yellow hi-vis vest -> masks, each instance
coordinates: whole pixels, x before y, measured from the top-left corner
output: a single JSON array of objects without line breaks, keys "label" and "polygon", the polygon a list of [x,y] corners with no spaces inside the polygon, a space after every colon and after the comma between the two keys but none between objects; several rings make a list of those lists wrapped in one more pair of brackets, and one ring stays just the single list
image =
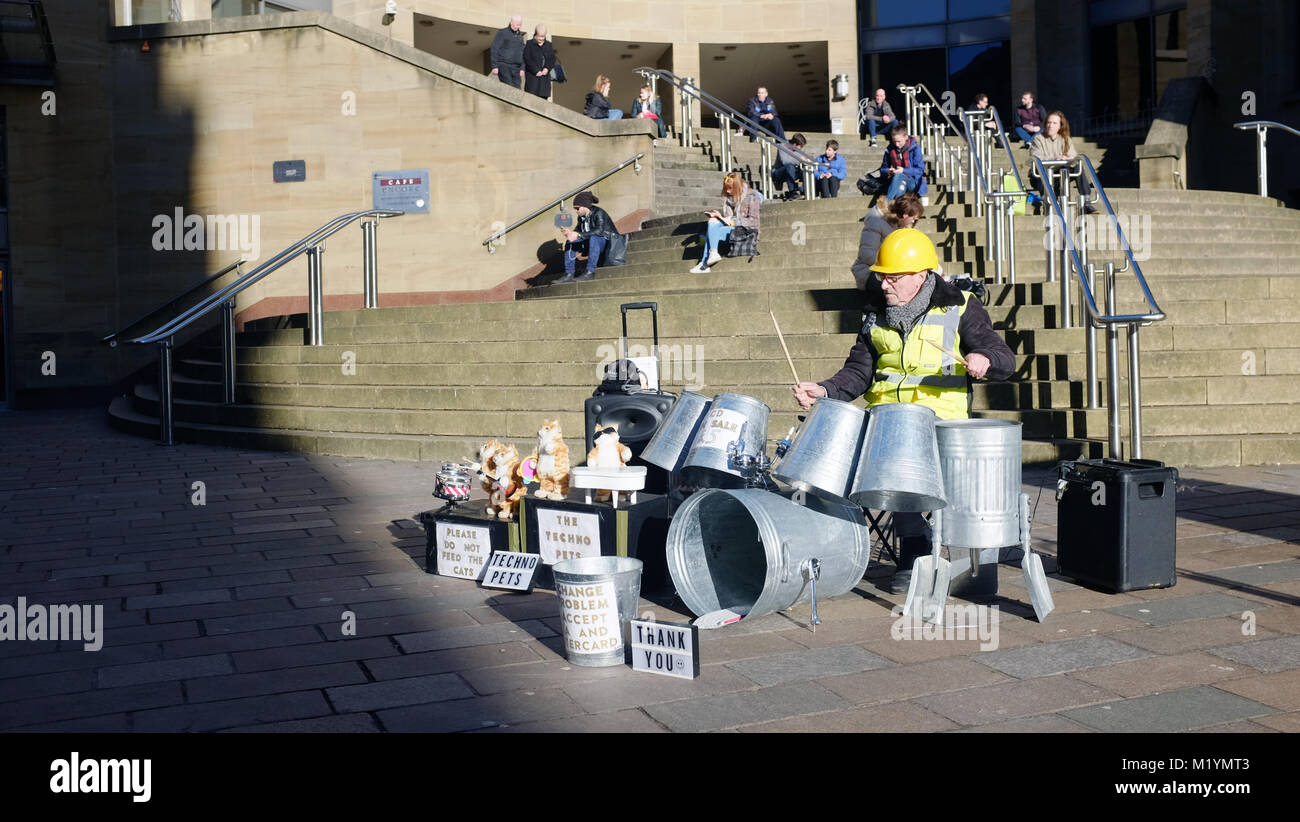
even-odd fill
[{"label": "yellow hi-vis vest", "polygon": [[864,397],[868,406],[889,402],[916,403],[932,409],[940,419],[963,419],[969,416],[968,379],[965,367],[937,348],[922,341],[928,340],[950,351],[960,353],[959,324],[972,294],[964,292],[962,306],[935,307],[920,318],[904,340],[896,329],[882,326],[870,320],[869,338],[876,355],[875,380]]}]

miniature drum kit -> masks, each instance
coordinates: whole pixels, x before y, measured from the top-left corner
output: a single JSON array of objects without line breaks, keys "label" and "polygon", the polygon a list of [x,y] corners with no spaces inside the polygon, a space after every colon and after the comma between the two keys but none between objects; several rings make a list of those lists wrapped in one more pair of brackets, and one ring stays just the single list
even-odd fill
[{"label": "miniature drum kit", "polygon": [[[813,600],[813,624],[817,623],[815,590],[820,579],[823,597],[848,593],[867,570],[871,546],[866,510],[902,513],[935,512],[936,545],[971,552],[952,564],[977,576],[983,551],[1021,545],[1027,585],[1040,621],[1052,607],[1039,559],[1028,548],[1027,497],[1021,494],[1021,424],[993,419],[939,420],[933,411],[918,404],[890,403],[866,409],[829,398],[818,399],[791,438],[779,442],[774,461],[765,454],[770,407],[754,398],[726,392],[710,399],[686,390],[644,449],[641,458],[668,471],[673,479],[696,491],[675,512],[668,536],[667,560],[680,597],[693,612],[721,625]],[[781,491],[773,479],[790,488]]]},{"label": "miniature drum kit", "polygon": [[446,462],[442,464],[440,469],[435,476],[435,487],[433,496],[447,501],[450,508],[469,499],[471,490],[471,477],[473,473],[473,466],[465,463]]}]

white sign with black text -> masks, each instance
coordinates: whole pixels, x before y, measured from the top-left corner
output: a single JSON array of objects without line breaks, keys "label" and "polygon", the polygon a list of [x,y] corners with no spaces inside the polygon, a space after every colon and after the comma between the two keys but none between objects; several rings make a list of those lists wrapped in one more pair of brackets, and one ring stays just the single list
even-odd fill
[{"label": "white sign with black text", "polygon": [[501,588],[524,591],[530,591],[533,585],[534,576],[540,560],[540,555],[505,551],[494,551],[489,560],[481,584],[485,587]]},{"label": "white sign with black text", "polygon": [[630,620],[633,670],[690,679],[698,677],[700,672],[697,626],[641,620]]},{"label": "white sign with black text", "polygon": [[437,567],[439,575],[474,580],[478,580],[491,551],[491,534],[489,528],[456,523],[437,521],[435,528],[435,536],[437,543]]},{"label": "white sign with black text", "polygon": [[538,550],[543,563],[554,565],[561,560],[601,556],[599,515],[594,513],[580,513],[547,508],[537,506]]}]

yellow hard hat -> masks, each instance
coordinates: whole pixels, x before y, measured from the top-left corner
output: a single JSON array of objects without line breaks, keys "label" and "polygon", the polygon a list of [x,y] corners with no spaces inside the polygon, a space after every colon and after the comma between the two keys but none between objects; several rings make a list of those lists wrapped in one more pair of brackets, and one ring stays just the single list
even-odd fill
[{"label": "yellow hard hat", "polygon": [[938,268],[939,264],[934,244],[924,232],[914,228],[904,228],[893,231],[885,237],[878,251],[875,264],[870,267],[871,271],[886,274],[912,273]]}]

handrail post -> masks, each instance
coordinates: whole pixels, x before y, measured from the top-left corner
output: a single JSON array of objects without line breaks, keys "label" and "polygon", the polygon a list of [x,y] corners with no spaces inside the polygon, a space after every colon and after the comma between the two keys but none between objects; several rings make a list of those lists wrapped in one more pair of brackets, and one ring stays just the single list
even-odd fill
[{"label": "handrail post", "polygon": [[1016,265],[1015,224],[1014,203],[1009,203],[1007,218],[1007,243],[1008,253],[1009,283],[1014,286],[1016,282]]},{"label": "handrail post", "polygon": [[[1106,328],[1107,362],[1107,392],[1109,443],[1109,456],[1113,459],[1122,459],[1120,423],[1120,405],[1118,351],[1118,329],[1114,323],[1107,323]],[[1116,312],[1115,273],[1114,262],[1106,262],[1106,313],[1113,316]]]},{"label": "handrail post", "polygon": [[771,180],[772,154],[772,150],[773,144],[765,138],[760,140],[761,144],[760,153],[760,180],[761,189],[765,197],[770,199],[773,195],[773,185]]},{"label": "handrail post", "polygon": [[[1062,238],[1060,275],[1060,304],[1061,328],[1073,328],[1073,321],[1070,292],[1071,273],[1072,269],[1069,250],[1070,243]],[[1073,214],[1070,191],[1070,175],[1068,166],[1063,166],[1059,171],[1061,178],[1062,194],[1059,200],[1061,206],[1065,232],[1071,232],[1073,224]]]},{"label": "handrail post", "polygon": [[1267,126],[1257,124],[1257,166],[1259,181],[1259,192],[1261,197],[1268,197],[1266,141],[1267,137]]},{"label": "handrail post", "polygon": [[[1091,317],[1085,316],[1085,340],[1087,383],[1087,409],[1096,409],[1100,408],[1099,384],[1097,372],[1097,350],[1096,329],[1093,324]],[[1091,264],[1086,264],[1089,291],[1096,299],[1096,267]]]},{"label": "handrail post", "polygon": [[968,149],[971,155],[971,159],[968,170],[968,190],[972,191],[976,191],[976,164],[975,159],[976,155],[975,144],[972,135],[972,128],[973,116],[963,110],[962,115],[967,134]]},{"label": "handrail post", "polygon": [[815,185],[815,167],[811,166],[803,166],[804,178],[804,199],[809,201],[814,200],[816,196]]},{"label": "handrail post", "polygon": [[729,173],[732,169],[732,159],[731,142],[730,119],[727,115],[719,112],[717,118],[719,125],[719,150],[721,154],[722,171],[724,174]]},{"label": "handrail post", "polygon": [[172,373],[173,363],[172,359],[173,337],[158,341],[159,351],[158,399],[160,432],[160,444],[167,446],[174,445],[174,429],[172,387]]},{"label": "handrail post", "polygon": [[324,250],[323,243],[314,246],[307,250],[308,270],[308,344],[314,346],[323,346],[323,264],[322,255]]},{"label": "handrail post", "polygon": [[[1058,258],[1057,222],[1052,198],[1044,194],[1042,201],[1046,217],[1048,238],[1047,265],[1047,282],[1056,282],[1058,278],[1057,274]],[[1054,185],[1053,175],[1055,171],[1050,167],[1045,167],[1044,190]]]},{"label": "handrail post", "polygon": [[1130,386],[1130,459],[1141,459],[1141,411],[1140,388],[1139,334],[1140,324],[1135,322],[1128,325],[1129,378]]},{"label": "handrail post", "polygon": [[361,221],[361,226],[363,237],[363,284],[364,308],[376,308],[378,295],[377,258],[377,233],[378,217]]},{"label": "handrail post", "polygon": [[1005,221],[1007,214],[1007,198],[999,196],[995,198],[996,213],[995,218],[996,233],[995,266],[996,283],[1000,285],[1004,282],[1003,266],[1005,254]]},{"label": "handrail post", "polygon": [[236,381],[235,358],[236,341],[234,316],[235,300],[231,299],[224,302],[221,307],[222,345],[222,365],[223,405],[233,405],[236,401]]}]

